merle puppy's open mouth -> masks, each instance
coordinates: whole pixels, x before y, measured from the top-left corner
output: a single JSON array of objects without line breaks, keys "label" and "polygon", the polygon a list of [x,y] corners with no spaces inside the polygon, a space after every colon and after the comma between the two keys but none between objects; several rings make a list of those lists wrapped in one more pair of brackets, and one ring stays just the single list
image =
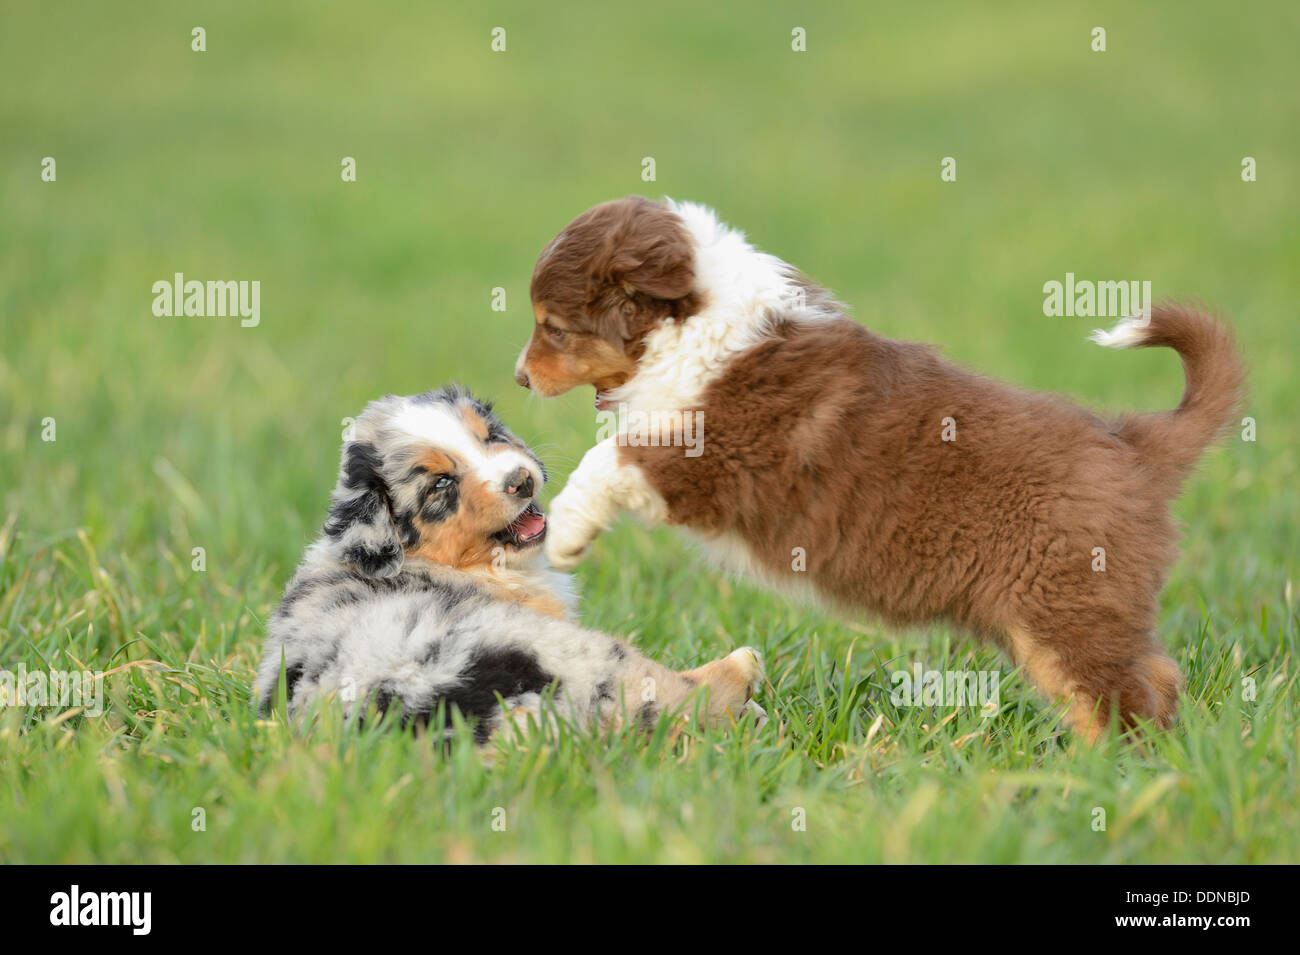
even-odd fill
[{"label": "merle puppy's open mouth", "polygon": [[506,527],[492,535],[494,540],[518,548],[531,547],[541,542],[545,536],[547,525],[546,518],[535,502],[530,502],[524,510]]}]

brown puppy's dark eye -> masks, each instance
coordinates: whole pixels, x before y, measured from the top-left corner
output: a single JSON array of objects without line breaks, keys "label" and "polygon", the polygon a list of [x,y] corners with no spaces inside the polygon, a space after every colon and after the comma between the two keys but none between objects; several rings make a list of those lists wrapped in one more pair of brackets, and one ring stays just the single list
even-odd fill
[{"label": "brown puppy's dark eye", "polygon": [[565,330],[552,326],[548,325],[544,327],[550,339],[557,344],[563,342],[567,334]]}]

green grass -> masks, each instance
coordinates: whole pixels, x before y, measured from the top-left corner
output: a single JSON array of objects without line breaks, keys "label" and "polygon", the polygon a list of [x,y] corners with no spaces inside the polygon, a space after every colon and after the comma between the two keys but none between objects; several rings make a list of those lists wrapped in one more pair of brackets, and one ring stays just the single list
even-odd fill
[{"label": "green grass", "polygon": [[[0,665],[107,670],[105,715],[0,707],[0,860],[32,862],[304,861],[1283,862],[1300,856],[1296,580],[1300,504],[1296,420],[1300,236],[1294,228],[1300,167],[1295,4],[1101,4],[1085,14],[1036,3],[848,10],[842,4],[553,8],[510,2],[480,14],[419,4],[7,3],[0,28],[0,526]],[[766,652],[770,681],[760,698],[774,719],[755,739],[720,732],[650,740],[561,732],[501,750],[489,768],[464,745],[446,759],[398,732],[348,730],[327,715],[301,736],[251,713],[248,690],[269,610],[324,513],[344,419],[381,392],[412,393],[455,378],[496,399],[505,420],[540,449],[560,483],[595,435],[589,391],[539,402],[511,384],[511,364],[530,327],[527,283],[535,254],[563,223],[593,202],[632,192],[703,200],[832,289],[881,334],[940,342],[950,357],[1016,384],[1062,391],[1096,408],[1169,408],[1182,388],[1172,355],[1107,353],[1083,341],[1094,321],[1042,317],[1042,284],[1071,270],[1081,277],[1152,279],[1157,293],[1202,298],[1231,314],[1252,369],[1250,409],[1259,437],[1214,449],[1175,507],[1187,536],[1162,601],[1161,634],[1189,676],[1180,725],[1143,745],[1080,750],[1008,665],[944,626],[908,635],[798,607],[704,567],[673,534],[620,525],[580,568],[585,623],[634,636],[645,653],[682,668],[748,643]],[[173,274],[261,280],[262,322],[152,316],[151,284]],[[894,707],[889,674],[916,661],[931,669],[1003,669],[1001,710]],[[1109,52],[1089,52],[1089,29],[1107,27]],[[939,182],[941,157],[958,157],[958,182]],[[340,182],[341,157],[357,157],[359,182]],[[490,28],[507,27],[507,52],[489,52]],[[192,26],[207,28],[207,53],[189,51]],[[789,51],[795,25],[808,29],[808,53]],[[58,181],[40,182],[42,157],[56,157]],[[1258,182],[1239,179],[1245,155],[1258,159]],[[656,158],[658,181],[641,182],[641,157]],[[489,309],[494,286],[507,289],[507,311]],[[57,441],[41,441],[42,419],[56,419]],[[206,572],[191,570],[192,548],[206,549]]]}]

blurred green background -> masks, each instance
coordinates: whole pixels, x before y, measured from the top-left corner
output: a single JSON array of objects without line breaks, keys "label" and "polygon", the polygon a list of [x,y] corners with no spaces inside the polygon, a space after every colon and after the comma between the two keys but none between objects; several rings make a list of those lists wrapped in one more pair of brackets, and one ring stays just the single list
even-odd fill
[{"label": "blurred green background", "polygon": [[[1069,757],[1046,704],[1026,692],[990,731],[994,755],[970,757],[956,730],[901,713],[869,736],[880,702],[860,650],[938,665],[973,651],[944,627],[910,638],[798,608],[697,566],[672,534],[625,526],[602,540],[583,569],[588,624],[638,635],[646,651],[683,666],[749,641],[775,656],[774,695],[793,715],[758,786],[747,763],[679,770],[671,798],[643,785],[648,757],[600,782],[607,761],[589,744],[532,796],[491,775],[467,799],[517,798],[556,828],[505,849],[482,844],[445,819],[405,846],[382,817],[365,837],[332,818],[340,858],[806,859],[921,860],[1263,859],[1295,848],[1295,618],[1289,588],[1297,550],[1297,206],[1300,7],[1293,3],[901,4],[614,4],[47,3],[7,0],[0,18],[0,523],[0,667],[76,654],[98,666],[161,658],[182,675],[171,682],[129,670],[108,719],[49,724],[48,713],[0,713],[0,857],[33,861],[314,858],[311,840],[257,826],[259,806],[340,796],[303,769],[236,791],[268,769],[258,743],[209,781],[207,756],[260,732],[241,706],[266,615],[322,516],[336,467],[342,421],[379,393],[413,393],[455,378],[489,398],[562,480],[595,435],[590,390],[542,402],[512,384],[512,363],[531,326],[527,284],[536,253],[572,216],[598,201],[630,193],[699,200],[834,291],[860,322],[888,336],[938,342],[950,358],[1022,386],[1058,390],[1099,409],[1173,407],[1183,381],[1170,353],[1111,354],[1085,342],[1097,320],[1043,317],[1043,283],[1065,277],[1151,280],[1156,295],[1200,299],[1230,316],[1252,369],[1250,408],[1260,439],[1215,449],[1175,509],[1188,526],[1184,556],[1164,597],[1162,634],[1191,671],[1190,727],[1149,764],[1136,756],[1122,783],[1105,757]],[[1076,798],[1125,801],[1157,784],[1174,793],[1140,808],[1153,844],[1061,829],[1061,787],[1051,782],[989,815],[981,773],[1032,770],[1091,778]],[[260,280],[261,321],[153,316],[153,282],[186,278]],[[751,844],[739,836],[811,786],[829,816],[862,822],[850,841]],[[1248,760],[1236,719],[1220,710],[1244,671],[1280,680],[1276,734]],[[200,849],[179,837],[196,787],[246,823]],[[653,837],[605,812],[612,791],[643,815],[712,793],[730,809],[655,822]],[[876,827],[915,817],[919,798],[939,813],[932,843],[889,847]],[[861,696],[818,702],[821,666],[864,682]],[[1192,779],[1247,781],[1226,806],[1193,794]],[[332,780],[329,759],[281,740],[277,745]],[[1222,669],[1198,671],[1189,647],[1207,636]],[[832,731],[803,725],[829,704],[843,708]],[[50,802],[68,806],[39,825],[14,821]],[[384,750],[396,780],[408,772],[401,740]],[[965,792],[951,766],[981,759]],[[944,156],[957,158],[957,182],[939,181]],[[1258,160],[1258,182],[1241,181],[1244,156]],[[1107,52],[1090,50],[1094,26],[1107,29]],[[342,182],[339,162],[350,155],[359,181]],[[206,29],[206,53],[190,50],[194,26]],[[202,546],[208,570],[191,572],[191,548]],[[57,160],[57,182],[40,180],[45,156]],[[793,28],[806,29],[807,52],[791,51]],[[491,51],[492,28],[506,28],[506,51]],[[491,310],[492,288],[506,288],[507,310]],[[56,419],[57,441],[40,440],[44,418]],[[1243,827],[1214,841],[1214,819]],[[642,181],[642,157],[655,158],[656,181]]]}]

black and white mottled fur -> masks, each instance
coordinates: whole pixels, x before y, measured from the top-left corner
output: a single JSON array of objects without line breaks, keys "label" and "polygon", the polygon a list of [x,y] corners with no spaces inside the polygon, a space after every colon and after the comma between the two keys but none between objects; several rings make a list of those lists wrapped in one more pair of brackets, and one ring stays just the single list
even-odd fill
[{"label": "black and white mottled fur", "polygon": [[[574,624],[568,576],[550,570],[541,555],[544,521],[532,498],[545,482],[545,471],[536,457],[483,404],[455,386],[408,397],[389,396],[368,405],[346,444],[322,535],[310,546],[269,623],[268,643],[257,675],[258,704],[265,710],[274,696],[283,665],[290,714],[296,715],[313,699],[329,697],[350,715],[369,706],[424,725],[452,707],[473,723],[476,741],[485,742],[506,720],[543,720],[543,698],[553,697],[553,712],[580,725],[630,718],[652,727],[662,710],[677,711],[702,684],[710,687],[709,718],[723,719],[747,706],[762,672],[757,652],[745,648],[688,673],[674,672],[644,657],[625,642]],[[527,511],[537,514],[526,526],[543,529],[525,541],[511,535]],[[431,473],[429,461],[441,461],[444,469]]]}]

